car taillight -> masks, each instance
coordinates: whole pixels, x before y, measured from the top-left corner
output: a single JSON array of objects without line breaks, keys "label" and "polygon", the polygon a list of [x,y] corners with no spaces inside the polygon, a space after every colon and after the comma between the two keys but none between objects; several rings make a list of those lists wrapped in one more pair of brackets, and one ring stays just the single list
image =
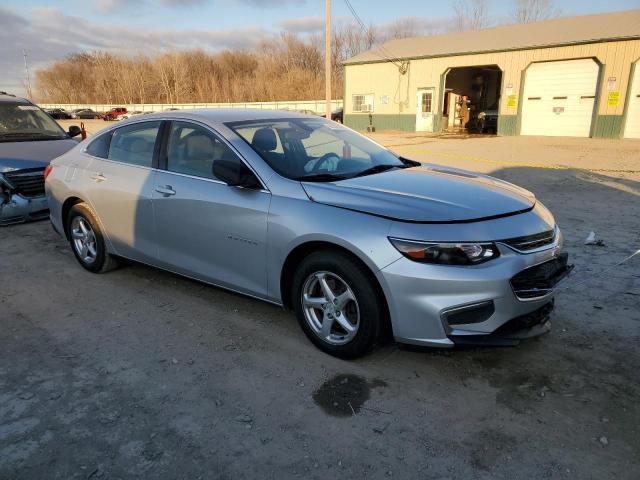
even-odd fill
[{"label": "car taillight", "polygon": [[44,171],[44,180],[46,181],[47,178],[52,171],[53,170],[53,166],[54,165],[51,164],[47,165]]}]

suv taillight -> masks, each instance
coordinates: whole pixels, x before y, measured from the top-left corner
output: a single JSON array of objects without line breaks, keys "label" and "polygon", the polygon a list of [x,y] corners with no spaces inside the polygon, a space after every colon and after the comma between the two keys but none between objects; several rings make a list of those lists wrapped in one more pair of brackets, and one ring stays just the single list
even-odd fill
[{"label": "suv taillight", "polygon": [[44,171],[44,180],[46,181],[47,178],[52,171],[53,170],[53,166],[54,165],[51,164],[47,165]]}]

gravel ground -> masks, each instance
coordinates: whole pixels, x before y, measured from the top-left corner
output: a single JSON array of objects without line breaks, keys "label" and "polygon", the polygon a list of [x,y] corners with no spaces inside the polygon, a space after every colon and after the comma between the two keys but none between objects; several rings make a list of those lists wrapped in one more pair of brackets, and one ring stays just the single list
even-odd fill
[{"label": "gravel ground", "polygon": [[[92,275],[78,266],[68,246],[44,221],[0,230],[0,479],[125,479],[270,478],[589,479],[637,479],[640,471],[640,257],[603,274],[599,272],[640,248],[640,174],[628,170],[640,170],[640,142],[562,139],[504,138],[447,138],[378,134],[377,139],[405,155],[487,172],[530,189],[556,214],[577,272],[572,282],[586,281],[559,294],[551,334],[513,348],[485,348],[444,351],[412,349],[389,343],[359,361],[345,362],[320,353],[306,340],[292,316],[279,308],[140,265],[130,265],[105,275]],[[606,246],[585,246],[582,241],[592,229]],[[531,168],[535,164],[570,166],[562,169]]]}]

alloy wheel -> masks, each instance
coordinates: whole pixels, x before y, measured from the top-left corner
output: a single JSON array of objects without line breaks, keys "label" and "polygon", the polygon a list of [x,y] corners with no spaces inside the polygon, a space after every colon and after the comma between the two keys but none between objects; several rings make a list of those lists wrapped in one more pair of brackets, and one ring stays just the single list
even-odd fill
[{"label": "alloy wheel", "polygon": [[308,276],[303,287],[301,300],[305,319],[312,331],[323,341],[333,345],[342,345],[351,341],[357,333],[360,325],[360,312],[357,300],[351,288],[342,278],[328,271],[319,271]]},{"label": "alloy wheel", "polygon": [[83,263],[90,265],[96,261],[97,255],[97,249],[95,233],[87,220],[79,215],[73,218],[71,225],[71,233],[74,249]]}]

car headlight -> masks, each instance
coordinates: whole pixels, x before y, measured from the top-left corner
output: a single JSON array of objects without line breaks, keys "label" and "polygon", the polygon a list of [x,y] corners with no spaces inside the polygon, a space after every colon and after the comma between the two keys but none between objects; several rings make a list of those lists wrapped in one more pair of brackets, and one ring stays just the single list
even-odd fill
[{"label": "car headlight", "polygon": [[499,257],[499,250],[493,242],[471,243],[427,242],[408,240],[393,238],[388,238],[395,248],[406,257],[417,262],[444,265],[476,265],[490,260]]}]

